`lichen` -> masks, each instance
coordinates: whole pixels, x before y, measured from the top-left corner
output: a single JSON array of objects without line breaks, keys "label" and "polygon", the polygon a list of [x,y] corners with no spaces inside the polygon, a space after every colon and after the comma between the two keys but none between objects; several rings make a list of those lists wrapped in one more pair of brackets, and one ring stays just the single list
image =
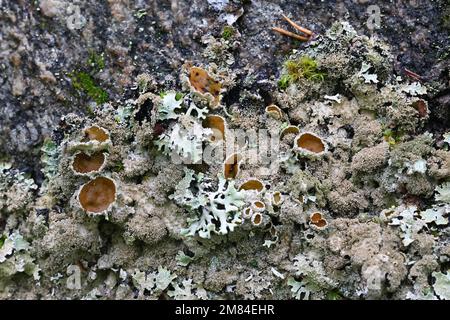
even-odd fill
[{"label": "lichen", "polygon": [[447,271],[447,274],[439,272],[435,272],[431,275],[435,278],[435,283],[433,286],[435,292],[441,299],[446,300],[450,300],[450,275]]},{"label": "lichen", "polygon": [[436,192],[437,192],[435,197],[436,201],[438,201],[446,203],[450,203],[450,182],[446,182],[441,185],[436,187]]},{"label": "lichen", "polygon": [[[187,228],[182,230],[182,235],[191,236],[197,235],[202,238],[210,238],[212,232],[220,235],[224,235],[232,231],[238,226],[241,221],[240,210],[244,204],[244,193],[236,189],[233,181],[228,182],[223,177],[219,176],[217,190],[211,190],[211,182],[207,181],[202,181],[202,175],[196,175],[194,178],[194,171],[187,169],[183,180],[178,184],[176,193],[170,197],[179,204],[186,207],[190,216],[187,220],[188,224]],[[190,188],[190,184],[194,181],[196,182],[195,188],[197,192],[193,193]]]},{"label": "lichen", "polygon": [[[103,54],[90,52],[88,72],[73,74],[72,85],[103,106],[93,108],[89,114],[66,114],[41,148],[41,162],[29,169],[13,162],[0,165],[0,297],[25,291],[36,297],[88,299],[448,299],[448,240],[450,201],[448,133],[434,122],[437,103],[428,101],[432,86],[396,76],[389,46],[378,38],[359,35],[348,22],[336,22],[324,33],[312,37],[307,45],[294,49],[277,73],[275,59],[271,74],[281,74],[280,79],[257,72],[261,57],[242,57],[239,51],[240,40],[249,40],[234,26],[215,25],[216,34],[193,33],[203,50],[181,65],[170,41],[161,50],[174,74],[165,74],[167,68],[151,68],[136,77],[123,94],[106,103],[107,97],[95,82],[118,76],[108,73],[109,62],[124,64],[123,71],[134,75],[135,64],[128,61],[128,49],[110,48]],[[146,20],[143,13],[114,2],[114,18],[130,15],[134,22]],[[166,39],[171,22],[164,21],[160,36]],[[269,135],[274,145],[265,144],[264,135]],[[244,67],[239,61],[252,60]]]}]

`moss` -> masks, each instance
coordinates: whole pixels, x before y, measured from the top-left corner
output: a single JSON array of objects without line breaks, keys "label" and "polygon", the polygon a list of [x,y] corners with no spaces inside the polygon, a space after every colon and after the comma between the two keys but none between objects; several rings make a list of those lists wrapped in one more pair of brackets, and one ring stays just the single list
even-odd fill
[{"label": "moss", "polygon": [[6,235],[5,237],[4,235],[0,237],[0,247],[1,249],[6,239]]},{"label": "moss", "polygon": [[449,6],[446,7],[443,12],[442,15],[441,22],[442,20],[442,26],[447,29],[450,29],[450,3],[449,1]]},{"label": "moss", "polygon": [[254,260],[251,260],[249,264],[254,268],[258,268],[258,264],[259,265],[256,259],[252,259]]},{"label": "moss", "polygon": [[391,193],[387,193],[384,197],[383,200],[385,203],[385,207],[388,208],[395,207],[399,205],[398,201],[395,196]]},{"label": "moss", "polygon": [[385,129],[383,133],[384,140],[391,146],[393,146],[398,143],[397,142],[401,140],[402,136],[404,135],[401,131],[389,129]]},{"label": "moss", "polygon": [[282,75],[278,82],[278,87],[282,90],[286,90],[290,83],[290,79],[289,75],[285,74],[286,75]]},{"label": "moss", "polygon": [[335,290],[331,291],[330,290],[327,294],[327,295],[326,299],[329,300],[342,300],[343,298],[339,291]]},{"label": "moss", "polygon": [[124,169],[124,163],[122,161],[118,161],[114,164],[114,168],[113,171],[118,172],[122,172]]},{"label": "moss", "polygon": [[182,93],[178,92],[177,92],[175,96],[175,100],[180,101],[184,96]]},{"label": "moss", "polygon": [[143,17],[147,15],[147,13],[146,9],[140,9],[136,11],[134,15],[137,19],[141,19]]},{"label": "moss", "polygon": [[317,63],[313,58],[306,56],[301,56],[300,58],[293,60],[287,60],[284,65],[286,73],[282,75],[278,83],[279,89],[285,89],[291,84],[297,82],[301,79],[304,79],[315,82],[323,82],[327,76],[326,72],[320,70]]},{"label": "moss", "polygon": [[72,85],[74,89],[87,95],[92,99],[98,104],[102,104],[108,101],[109,99],[108,93],[97,85],[91,75],[85,72],[79,71],[81,72],[76,72],[69,74],[72,81]]},{"label": "moss", "polygon": [[105,67],[104,53],[100,54],[99,54],[94,51],[90,50],[89,55],[87,62],[87,63],[89,66],[91,68],[96,72],[103,70]]},{"label": "moss", "polygon": [[228,40],[234,35],[235,31],[231,26],[225,26],[223,29],[222,33],[222,37],[224,40]]},{"label": "moss", "polygon": [[303,56],[296,60],[290,60],[286,61],[285,66],[287,71],[293,82],[297,81],[301,78],[305,78],[309,80],[316,81],[323,81],[326,75],[325,72],[319,71],[317,63],[315,60],[307,56]]}]

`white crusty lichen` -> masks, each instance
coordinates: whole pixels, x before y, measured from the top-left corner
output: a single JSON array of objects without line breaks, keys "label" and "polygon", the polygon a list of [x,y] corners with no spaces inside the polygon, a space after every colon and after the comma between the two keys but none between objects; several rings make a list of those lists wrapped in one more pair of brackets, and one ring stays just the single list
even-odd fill
[{"label": "white crusty lichen", "polygon": [[312,292],[314,292],[318,290],[316,286],[305,280],[297,281],[292,277],[289,277],[287,283],[291,288],[290,290],[291,292],[292,297],[298,300],[309,300]]},{"label": "white crusty lichen", "polygon": [[435,196],[436,201],[437,201],[450,204],[450,182],[446,182],[441,185],[436,187],[436,192],[437,192]]},{"label": "white crusty lichen", "polygon": [[445,274],[441,272],[433,272],[432,275],[435,279],[435,282],[433,286],[435,292],[440,298],[441,299],[446,300],[450,300],[450,273],[448,270],[446,274]]},{"label": "white crusty lichen", "polygon": [[168,296],[173,298],[176,300],[194,300],[203,299],[203,300],[207,299],[207,294],[205,289],[200,286],[193,284],[193,279],[185,279],[180,283],[174,283],[173,286],[174,290],[170,290],[167,292]]},{"label": "white crusty lichen", "polygon": [[166,289],[177,276],[164,267],[159,266],[158,271],[150,272],[146,272],[138,270],[135,270],[131,275],[134,286],[142,293],[146,290],[152,293],[159,293]]},{"label": "white crusty lichen", "polygon": [[41,156],[41,161],[43,165],[42,172],[47,180],[52,179],[56,174],[58,169],[59,159],[61,151],[57,144],[49,138],[46,138],[41,148],[42,155]]},{"label": "white crusty lichen", "polygon": [[448,147],[450,147],[450,132],[448,132],[444,134],[443,137],[443,139],[444,137],[443,142],[447,144]]},{"label": "white crusty lichen", "polygon": [[356,31],[350,23],[346,21],[339,21],[341,22],[334,23],[331,27],[331,28],[326,31],[326,36],[330,39],[334,41],[338,40],[339,38],[343,38],[346,40],[350,40],[357,36],[357,32]]},{"label": "white crusty lichen", "polygon": [[202,173],[195,173],[193,169],[184,168],[184,176],[179,182],[176,187],[175,191],[169,197],[169,199],[173,199],[176,203],[182,206],[186,207],[191,210],[195,210],[207,204],[207,197],[200,197],[194,194],[190,187],[192,183],[196,184],[201,184],[204,176]]},{"label": "white crusty lichen", "polygon": [[[175,200],[178,204],[186,208],[191,216],[187,219],[188,223],[188,227],[182,230],[182,234],[188,236],[198,235],[202,238],[211,238],[211,232],[221,235],[225,235],[241,223],[241,215],[240,210],[244,204],[245,192],[236,190],[234,181],[228,181],[219,175],[217,188],[213,191],[212,181],[202,181],[203,174],[194,175],[193,170],[185,169],[185,176],[178,185],[175,192],[169,197]],[[190,186],[193,181],[195,185],[195,192]]]},{"label": "white crusty lichen", "polygon": [[325,94],[324,99],[336,102],[339,104],[342,102],[340,93],[335,95],[326,95]]},{"label": "white crusty lichen", "polygon": [[32,203],[32,195],[34,191],[38,189],[38,188],[33,179],[28,177],[25,173],[12,169],[12,165],[9,163],[0,163],[0,210],[11,213],[26,209],[28,205]]},{"label": "white crusty lichen", "polygon": [[375,83],[375,84],[379,82],[376,74],[370,74],[369,71],[370,70],[372,66],[369,64],[363,61],[361,69],[359,73],[359,76],[363,78],[365,83]]},{"label": "white crusty lichen", "polygon": [[415,82],[410,84],[404,85],[401,89],[401,91],[405,92],[413,96],[422,95],[423,95],[427,94],[427,90],[425,86],[424,86],[418,82]]},{"label": "white crusty lichen", "polygon": [[[160,135],[155,143],[159,150],[168,156],[176,156],[181,157],[181,160],[187,163],[198,163],[202,158],[203,151],[202,146],[203,142],[207,141],[213,133],[211,129],[203,127],[200,120],[204,119],[209,110],[206,107],[202,108],[196,106],[194,102],[190,99],[189,95],[184,97],[180,93],[172,92],[168,92],[163,95],[162,102],[158,110],[158,120],[176,120],[178,121]],[[184,113],[181,109],[185,108],[185,104],[188,106]]]},{"label": "white crusty lichen", "polygon": [[116,110],[116,114],[114,118],[115,121],[119,124],[124,124],[128,122],[133,113],[133,109],[134,107],[131,103],[123,106],[119,106]]},{"label": "white crusty lichen", "polygon": [[170,284],[177,276],[173,274],[167,269],[160,266],[156,275],[155,279],[156,289],[161,290],[161,291],[167,288]]},{"label": "white crusty lichen", "polygon": [[168,291],[168,295],[176,300],[192,300],[196,298],[193,294],[192,291],[192,279],[186,279],[182,281],[182,285],[181,286],[178,284],[174,284],[174,290],[172,291]]},{"label": "white crusty lichen", "polygon": [[0,283],[4,280],[9,278],[17,273],[24,273],[29,276],[33,276],[36,281],[40,279],[40,274],[39,276],[40,269],[29,252],[30,248],[30,244],[16,231],[7,237],[0,237]]},{"label": "white crusty lichen", "polygon": [[436,296],[434,294],[432,289],[428,289],[430,290],[425,290],[425,292],[419,291],[417,293],[409,291],[406,295],[406,299],[409,300],[438,300]]},{"label": "white crusty lichen", "polygon": [[177,119],[182,108],[183,101],[183,97],[181,94],[174,92],[169,92],[162,95],[162,102],[158,110],[158,119],[160,120]]},{"label": "white crusty lichen", "polygon": [[148,274],[145,272],[139,270],[135,270],[131,275],[134,286],[142,292],[145,290],[151,291],[154,288],[155,284],[155,274],[153,273]]},{"label": "white crusty lichen", "polygon": [[430,223],[434,222],[437,226],[447,225],[449,221],[448,222],[448,218],[443,215],[450,213],[450,205],[446,205],[444,206],[434,206],[421,212],[420,215],[425,223]]},{"label": "white crusty lichen", "polygon": [[203,128],[201,124],[195,120],[182,124],[176,123],[169,132],[161,134],[158,141],[154,142],[160,151],[161,149],[164,154],[173,156],[178,155],[184,161],[191,163],[196,163],[202,160],[203,151],[202,146],[203,142],[208,140],[208,139],[213,133],[211,129]]},{"label": "white crusty lichen", "polygon": [[[158,120],[178,119],[183,116],[190,116],[199,119],[204,119],[209,111],[207,107],[199,107],[191,100],[190,95],[184,96],[180,93],[172,92],[162,94],[162,101],[160,106],[158,110]],[[186,109],[186,112],[182,112],[183,109]]]},{"label": "white crusty lichen", "polygon": [[416,240],[416,236],[419,231],[426,226],[424,221],[418,218],[417,207],[413,206],[406,207],[406,208],[402,206],[396,209],[392,216],[391,222],[389,224],[393,226],[398,226],[402,232],[401,236],[404,246],[408,246]]},{"label": "white crusty lichen", "polygon": [[407,162],[406,161],[405,165],[407,169],[407,174],[410,175],[417,173],[421,174],[425,174],[427,169],[427,162],[423,159],[418,159],[420,160],[416,160],[415,162],[411,164]]},{"label": "white crusty lichen", "polygon": [[182,251],[180,250],[176,256],[175,258],[177,262],[177,265],[184,267],[188,266],[189,264],[195,260],[195,257],[191,257],[187,255]]},{"label": "white crusty lichen", "polygon": [[321,261],[319,261],[313,252],[309,252],[308,256],[304,254],[298,254],[294,259],[295,275],[301,278],[301,281],[297,281],[291,277],[288,278],[288,285],[292,286],[291,291],[295,299],[301,299],[306,300],[311,298],[311,294],[318,294],[318,299],[327,292],[337,287],[338,283],[332,278],[328,277]]}]

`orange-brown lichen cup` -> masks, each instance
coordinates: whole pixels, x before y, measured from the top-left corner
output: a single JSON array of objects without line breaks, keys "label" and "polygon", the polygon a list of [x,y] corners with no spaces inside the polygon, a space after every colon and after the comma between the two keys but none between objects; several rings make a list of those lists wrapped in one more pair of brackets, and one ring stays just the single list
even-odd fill
[{"label": "orange-brown lichen cup", "polygon": [[220,116],[216,115],[209,115],[204,119],[202,124],[204,128],[209,128],[213,130],[213,134],[211,137],[211,141],[213,142],[217,142],[225,139],[226,122],[224,118]]},{"label": "orange-brown lichen cup", "polygon": [[264,189],[264,185],[263,184],[260,180],[254,179],[250,179],[243,183],[239,188],[239,190],[254,190],[260,192]]},{"label": "orange-brown lichen cup", "polygon": [[78,198],[81,206],[85,211],[93,213],[100,213],[106,211],[115,200],[116,196],[116,186],[113,180],[105,177],[97,177],[82,186],[79,193]]},{"label": "orange-brown lichen cup", "polygon": [[268,115],[273,118],[277,120],[279,120],[281,119],[283,115],[281,109],[277,106],[273,104],[272,104],[268,106],[267,106],[265,110]]},{"label": "orange-brown lichen cup", "polygon": [[108,132],[104,129],[95,125],[84,129],[85,138],[84,136],[83,142],[93,141],[104,142],[108,140],[109,136]]},{"label": "orange-brown lichen cup", "polygon": [[319,229],[323,229],[327,226],[327,222],[326,219],[324,219],[322,214],[319,212],[315,212],[310,215],[310,223],[312,224]]},{"label": "orange-brown lichen cup", "polygon": [[296,137],[294,144],[294,149],[301,152],[305,152],[309,154],[319,155],[325,152],[326,150],[326,146],[323,140],[315,134],[306,132],[301,134]]},{"label": "orange-brown lichen cup", "polygon": [[210,76],[207,71],[199,67],[191,67],[189,70],[189,83],[193,89],[201,94],[210,94],[214,99],[214,105],[219,104],[221,88],[221,83]]},{"label": "orange-brown lichen cup", "polygon": [[240,163],[242,159],[242,157],[239,153],[235,153],[231,155],[225,160],[223,167],[223,172],[225,179],[235,179],[239,173],[240,167]]},{"label": "orange-brown lichen cup", "polygon": [[76,173],[85,174],[93,172],[99,172],[105,162],[106,157],[104,153],[100,152],[93,153],[91,156],[83,152],[78,152],[74,157],[72,164],[72,168]]}]

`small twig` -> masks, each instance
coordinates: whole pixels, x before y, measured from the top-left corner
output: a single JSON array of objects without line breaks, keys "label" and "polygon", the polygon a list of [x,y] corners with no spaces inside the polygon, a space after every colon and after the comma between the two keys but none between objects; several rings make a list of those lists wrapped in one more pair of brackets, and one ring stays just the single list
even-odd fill
[{"label": "small twig", "polygon": [[306,34],[310,37],[313,35],[313,32],[310,30],[302,27],[297,24],[290,19],[286,16],[283,13],[283,18],[296,29]]},{"label": "small twig", "polygon": [[416,80],[421,81],[422,79],[422,77],[416,73],[406,68],[404,68],[404,70],[407,76],[408,76]]},{"label": "small twig", "polygon": [[301,41],[305,41],[305,42],[309,40],[309,38],[307,37],[301,36],[291,32],[285,30],[280,28],[274,27],[272,27],[272,30],[284,35],[294,38]]}]

